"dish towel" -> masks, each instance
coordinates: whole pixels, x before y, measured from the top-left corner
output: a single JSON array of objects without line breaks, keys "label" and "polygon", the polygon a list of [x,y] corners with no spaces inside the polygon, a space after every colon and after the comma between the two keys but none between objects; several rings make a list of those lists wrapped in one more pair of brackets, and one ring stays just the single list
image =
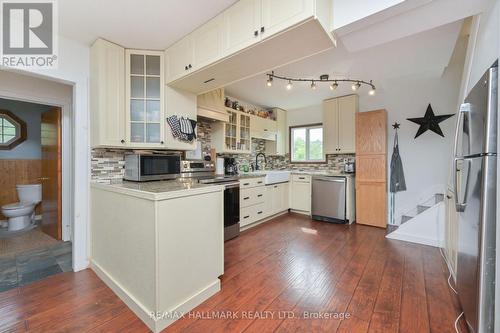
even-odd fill
[{"label": "dish towel", "polygon": [[173,137],[182,141],[192,142],[196,138],[196,130],[197,122],[198,121],[183,117],[179,117],[175,115],[173,115],[167,118],[167,122],[171,129]]}]

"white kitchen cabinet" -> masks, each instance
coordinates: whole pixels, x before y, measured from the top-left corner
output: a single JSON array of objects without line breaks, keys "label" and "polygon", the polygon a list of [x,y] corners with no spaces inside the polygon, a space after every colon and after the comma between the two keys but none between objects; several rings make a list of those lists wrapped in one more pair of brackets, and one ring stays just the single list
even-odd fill
[{"label": "white kitchen cabinet", "polygon": [[295,211],[296,211],[310,215],[311,209],[311,177],[307,175],[292,175],[292,178],[290,192],[290,208]]},{"label": "white kitchen cabinet", "polygon": [[219,88],[197,96],[197,116],[219,121],[225,122],[229,122],[229,116],[226,111],[225,102],[225,92],[224,88]]},{"label": "white kitchen cabinet", "polygon": [[285,183],[266,185],[266,205],[265,210],[266,216],[271,216],[285,211],[289,209],[289,182]]},{"label": "white kitchen cabinet", "polygon": [[166,78],[167,82],[173,81],[188,74],[192,69],[194,60],[194,56],[192,36],[188,35],[182,39],[177,42],[165,51],[166,67]]},{"label": "white kitchen cabinet", "polygon": [[268,200],[267,195],[266,188],[264,185],[264,178],[249,178],[240,180],[240,227],[245,227],[253,223],[266,217],[266,204]]},{"label": "white kitchen cabinet", "polygon": [[308,0],[262,0],[262,30],[260,30],[262,40],[263,39],[298,23],[313,15],[314,11],[314,1]]},{"label": "white kitchen cabinet", "polygon": [[[179,117],[183,117],[195,120],[197,119],[197,98],[195,94],[168,86],[164,86],[165,94],[165,106],[166,104],[164,120],[170,116],[175,115]],[[166,121],[163,121],[164,137],[164,142],[161,146],[166,149],[179,150],[192,150],[196,149],[196,140],[189,142],[179,140],[174,138],[170,127]]]},{"label": "white kitchen cabinet", "polygon": [[266,140],[266,155],[275,155],[284,156],[287,152],[287,148],[288,148],[286,139],[287,135],[287,115],[285,110],[277,108],[273,109],[273,110],[276,115],[276,140],[274,141]]},{"label": "white kitchen cabinet", "polygon": [[246,48],[260,41],[261,15],[261,11],[262,5],[261,0],[240,0],[227,9],[223,14],[224,18],[224,45],[223,52],[225,56],[229,55]]},{"label": "white kitchen cabinet", "polygon": [[276,141],[277,122],[273,120],[264,118],[257,116],[251,116],[252,121],[251,133],[251,137],[260,139]]},{"label": "white kitchen cabinet", "polygon": [[355,139],[356,135],[355,126],[355,115],[358,110],[358,95],[350,95],[331,99],[323,101],[323,136],[324,154],[334,154],[355,153]]},{"label": "white kitchen cabinet", "polygon": [[126,125],[127,144],[130,147],[145,148],[164,148],[164,125],[165,114],[164,85],[163,64],[164,66],[163,52],[138,50],[126,50],[125,55],[126,85],[125,89],[126,93],[125,105],[126,115]]},{"label": "white kitchen cabinet", "polygon": [[122,147],[126,144],[124,102],[125,104],[125,48],[102,39],[97,39],[91,48],[91,54],[90,65],[91,69],[90,80],[91,129],[91,147],[97,147],[101,146]]},{"label": "white kitchen cabinet", "polygon": [[191,34],[192,44],[192,52],[193,56],[192,67],[190,70],[195,70],[203,67],[222,58],[223,54],[224,20],[224,16],[220,14],[197,29]]},{"label": "white kitchen cabinet", "polygon": [[250,137],[251,122],[250,115],[245,113],[230,109],[231,108],[226,108],[226,110],[229,115],[229,122],[225,123],[219,122],[214,123],[212,130],[212,144],[218,153],[242,153],[249,154],[251,151],[251,135]]}]

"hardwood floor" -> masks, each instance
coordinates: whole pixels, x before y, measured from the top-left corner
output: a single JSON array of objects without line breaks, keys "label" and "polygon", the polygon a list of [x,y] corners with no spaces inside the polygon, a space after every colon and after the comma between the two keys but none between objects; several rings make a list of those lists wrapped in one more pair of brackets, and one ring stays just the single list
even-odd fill
[{"label": "hardwood floor", "polygon": [[[225,273],[222,279],[222,290],[169,327],[163,332],[360,332],[455,332],[453,324],[459,313],[457,299],[447,286],[447,270],[438,249],[385,239],[385,230],[360,225],[346,226],[313,221],[300,215],[288,214],[244,232],[240,237],[225,243]],[[148,332],[146,326],[89,270],[77,273],[65,273],[0,294],[0,332]],[[462,323],[460,333],[467,330]],[[331,318],[318,318],[327,315]]]}]

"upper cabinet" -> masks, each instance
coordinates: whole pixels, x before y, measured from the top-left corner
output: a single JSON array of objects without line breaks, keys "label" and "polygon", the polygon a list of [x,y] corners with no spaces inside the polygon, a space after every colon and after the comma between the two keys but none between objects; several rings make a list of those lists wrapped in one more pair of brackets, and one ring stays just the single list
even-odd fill
[{"label": "upper cabinet", "polygon": [[284,156],[287,152],[287,148],[288,148],[286,139],[287,131],[287,115],[285,110],[277,108],[272,109],[276,115],[276,141],[269,141],[271,140],[266,141],[266,155],[275,155]]},{"label": "upper cabinet", "polygon": [[127,137],[130,144],[137,147],[153,147],[157,145],[161,148],[164,143],[163,139],[164,107],[163,56],[163,52],[131,50],[126,50],[126,101]]},{"label": "upper cabinet", "polygon": [[251,137],[250,133],[251,127],[251,118],[249,114],[244,113],[227,108],[227,112],[229,116],[229,123],[215,122],[212,129],[212,144],[218,153],[240,153],[251,154]]},{"label": "upper cabinet", "polygon": [[257,116],[252,116],[252,120],[251,137],[261,139],[267,140],[276,141],[276,130],[277,132],[276,124],[277,122],[273,120],[264,118]]},{"label": "upper cabinet", "polygon": [[260,41],[261,13],[261,0],[240,0],[223,13],[224,19],[224,55],[228,55],[234,53]]},{"label": "upper cabinet", "polygon": [[334,154],[355,153],[356,126],[355,117],[356,112],[358,112],[358,95],[350,95],[323,101],[323,134],[324,154]]},{"label": "upper cabinet", "polygon": [[167,83],[172,86],[199,94],[224,86],[235,81],[318,53],[335,46],[335,41],[329,30],[332,13],[332,0],[239,0],[222,13],[176,43],[166,50]]},{"label": "upper cabinet", "polygon": [[124,146],[126,142],[124,105],[125,103],[125,49],[120,46],[101,39],[99,39],[92,45],[90,62],[91,66],[90,83],[91,128],[91,146]]},{"label": "upper cabinet", "polygon": [[262,39],[266,38],[273,35],[307,19],[314,11],[314,1],[306,0],[262,0],[262,23],[259,31]]},{"label": "upper cabinet", "polygon": [[159,51],[127,50],[117,45],[98,38],[91,48],[90,100],[91,108],[91,147],[108,147],[188,150],[195,149],[196,141],[186,142],[173,137],[171,130],[166,121],[167,117],[174,115],[196,120],[197,116],[196,97],[193,93],[171,87],[165,85],[164,52]]}]

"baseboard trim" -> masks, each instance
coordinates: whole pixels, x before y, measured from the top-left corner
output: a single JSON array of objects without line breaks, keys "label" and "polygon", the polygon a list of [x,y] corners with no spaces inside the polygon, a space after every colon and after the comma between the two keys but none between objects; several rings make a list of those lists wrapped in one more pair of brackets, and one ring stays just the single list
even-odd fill
[{"label": "baseboard trim", "polygon": [[91,260],[91,268],[102,281],[124,302],[154,333],[156,326],[155,320],[150,315],[153,311],[148,309],[132,296],[108,273],[98,264],[95,261]]},{"label": "baseboard trim", "polygon": [[221,284],[218,278],[203,289],[173,308],[161,311],[153,311],[148,309],[131,295],[100,266],[95,261],[91,260],[91,268],[102,281],[132,310],[152,331],[156,333],[161,331],[181,317],[179,316],[174,319],[168,317],[156,319],[152,317],[152,314],[160,312],[160,313],[171,314],[184,314],[191,310],[221,290]]}]

